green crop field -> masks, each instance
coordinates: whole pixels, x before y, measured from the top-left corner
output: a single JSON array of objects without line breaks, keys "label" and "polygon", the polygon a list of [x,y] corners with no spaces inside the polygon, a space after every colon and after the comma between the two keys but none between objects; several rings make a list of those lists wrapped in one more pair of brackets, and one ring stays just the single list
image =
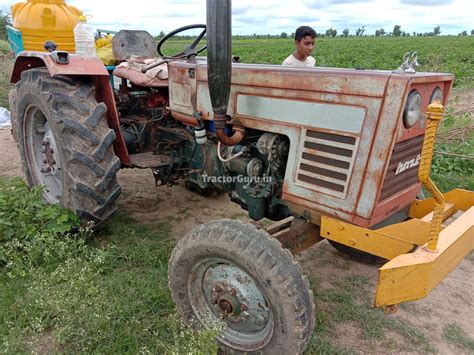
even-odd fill
[{"label": "green crop field", "polygon": [[[401,64],[403,55],[409,51],[417,51],[420,65],[417,71],[442,72],[450,72],[456,75],[455,86],[464,87],[474,87],[474,36],[442,36],[438,37],[359,37],[337,38],[317,38],[314,53],[318,66],[327,67],[394,70]],[[293,50],[293,40],[289,39],[269,38],[271,39],[233,39],[233,55],[239,55],[243,63],[255,63],[280,64]],[[166,53],[181,50],[185,44],[192,41],[174,40],[166,46]]]}]

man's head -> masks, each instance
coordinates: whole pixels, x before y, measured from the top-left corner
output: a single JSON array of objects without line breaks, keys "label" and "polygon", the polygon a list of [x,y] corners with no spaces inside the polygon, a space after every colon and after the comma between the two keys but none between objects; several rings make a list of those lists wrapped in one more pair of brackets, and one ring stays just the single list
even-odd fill
[{"label": "man's head", "polygon": [[300,55],[302,57],[306,58],[311,55],[313,50],[316,36],[316,33],[314,29],[308,26],[302,26],[297,28],[295,34],[295,40],[296,50]]}]

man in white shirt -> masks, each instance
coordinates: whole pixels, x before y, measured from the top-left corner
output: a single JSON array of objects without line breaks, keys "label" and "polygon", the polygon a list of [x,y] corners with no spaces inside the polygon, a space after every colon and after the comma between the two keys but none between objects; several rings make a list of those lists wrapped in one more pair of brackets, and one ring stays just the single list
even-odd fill
[{"label": "man in white shirt", "polygon": [[316,33],[314,29],[308,26],[302,26],[296,29],[295,36],[295,51],[288,57],[283,61],[282,65],[294,66],[299,67],[314,67],[316,62],[315,58],[311,56],[315,43]]}]

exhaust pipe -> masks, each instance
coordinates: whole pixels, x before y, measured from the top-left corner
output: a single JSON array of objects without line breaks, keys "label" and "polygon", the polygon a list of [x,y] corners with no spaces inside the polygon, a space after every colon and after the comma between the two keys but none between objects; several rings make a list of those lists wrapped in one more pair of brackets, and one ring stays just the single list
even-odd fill
[{"label": "exhaust pipe", "polygon": [[225,131],[225,126],[229,117],[226,115],[229,101],[232,71],[232,54],[231,45],[232,41],[231,18],[231,0],[207,0],[207,39],[208,43],[207,48],[208,53],[207,58],[208,82],[211,101],[214,114],[214,120],[216,131],[216,135],[222,144],[230,146],[239,144],[245,135],[245,131],[243,127],[234,127],[234,134],[229,137]]}]

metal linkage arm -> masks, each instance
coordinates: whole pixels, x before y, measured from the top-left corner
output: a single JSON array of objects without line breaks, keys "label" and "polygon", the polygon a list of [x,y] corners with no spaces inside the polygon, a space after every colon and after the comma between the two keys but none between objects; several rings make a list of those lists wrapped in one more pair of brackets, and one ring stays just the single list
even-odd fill
[{"label": "metal linkage arm", "polygon": [[419,172],[419,178],[421,182],[431,194],[436,202],[435,206],[429,234],[429,238],[427,246],[429,251],[436,251],[439,235],[441,231],[445,207],[445,199],[443,195],[434,183],[429,176],[432,160],[437,129],[443,117],[444,108],[438,100],[428,106],[427,117],[427,125],[421,156]]}]

